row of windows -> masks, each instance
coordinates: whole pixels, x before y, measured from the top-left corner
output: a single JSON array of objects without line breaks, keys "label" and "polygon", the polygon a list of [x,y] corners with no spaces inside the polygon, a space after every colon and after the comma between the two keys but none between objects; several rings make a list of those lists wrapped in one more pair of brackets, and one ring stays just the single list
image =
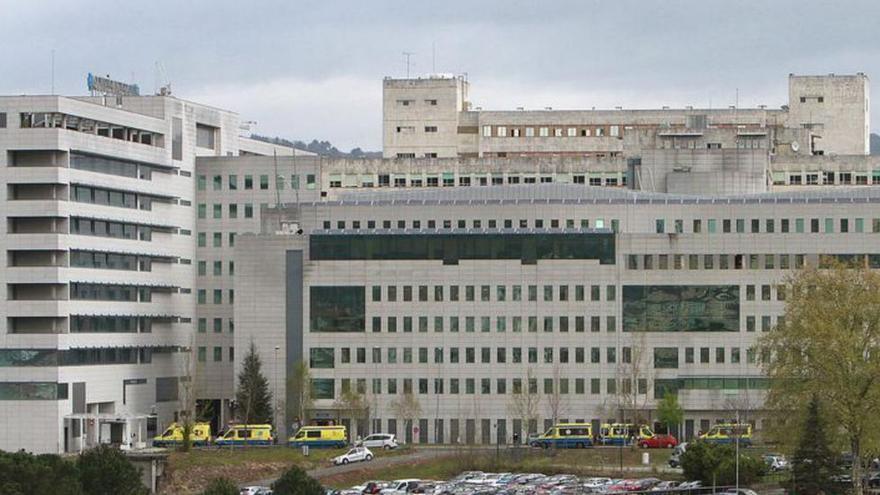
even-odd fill
[{"label": "row of windows", "polygon": [[[216,248],[223,247],[223,232],[212,232],[211,237],[212,241],[211,245]],[[201,232],[197,234],[197,241],[198,247],[207,247],[208,232]],[[227,234],[227,247],[235,247],[235,239],[237,235],[234,231]]]},{"label": "row of windows", "polygon": [[71,315],[70,322],[70,332],[75,333],[152,333],[152,328],[154,323],[170,323],[172,318],[152,317],[118,316],[76,315]]},{"label": "row of windows", "polygon": [[70,300],[77,300],[125,301],[130,302],[151,302],[153,293],[156,289],[152,287],[147,287],[132,285],[106,284],[80,283],[70,282]]},{"label": "row of windows", "polygon": [[136,239],[144,241],[151,241],[153,228],[150,226],[137,224],[76,217],[70,217],[70,233],[73,234],[126,239]]},{"label": "row of windows", "polygon": [[94,365],[150,363],[154,352],[176,352],[178,349],[166,348],[136,347],[106,347],[98,348],[57,350],[53,349],[0,349],[0,367],[44,367]]},{"label": "row of windows", "polygon": [[154,172],[164,173],[166,174],[170,173],[170,169],[156,167],[141,163],[116,159],[114,158],[101,157],[76,153],[70,153],[70,167],[76,169],[111,175],[147,180],[151,180]]},{"label": "row of windows", "polygon": [[[377,176],[369,175],[330,174],[329,179],[329,188],[355,187],[370,188],[374,187],[377,179],[379,187],[394,187],[398,188],[409,187],[419,188],[424,187],[456,187],[456,174],[451,172],[444,172],[437,175],[414,175],[394,174],[393,181],[389,174],[381,174]],[[507,184],[511,185],[522,184],[552,183],[557,182],[564,183],[568,182],[568,176],[554,175],[519,175],[511,174],[487,176],[474,174],[470,175],[458,174],[457,183],[459,187],[499,185]],[[595,186],[626,186],[628,182],[626,175],[617,173],[589,173],[571,174],[571,183]],[[415,158],[415,153],[397,153],[397,158]],[[436,158],[437,153],[425,153],[425,158]]]},{"label": "row of windows", "polygon": [[[310,367],[316,369],[333,369],[337,363],[336,355],[338,349],[338,364],[384,364],[396,364],[519,364],[523,363],[536,364],[603,364],[632,364],[635,350],[630,346],[604,348],[604,361],[601,347],[484,347],[410,347],[368,348],[364,347],[348,348],[314,347],[310,349]],[[713,352],[711,347],[684,347],[684,364],[709,364],[713,354],[715,364],[741,364],[744,356],[748,364],[756,364],[756,351],[750,347],[744,351],[739,347],[715,347]],[[677,369],[679,365],[679,347],[658,347],[653,349],[653,363],[655,369]]]},{"label": "row of windows", "polygon": [[[585,332],[588,325],[590,332],[601,332],[601,316],[546,316],[542,317],[534,316],[499,316],[495,317],[485,316],[452,316],[447,319],[442,316],[429,317],[425,316],[392,316],[384,318],[376,316],[371,318],[371,332],[378,333],[384,331],[388,333],[410,333],[414,331],[421,333],[429,332],[429,323],[431,323],[431,331],[438,333],[446,331],[453,333],[462,331],[468,333],[480,332],[487,333],[494,331],[500,333],[510,331],[514,333],[528,332],[533,333],[540,331],[547,333],[556,331],[564,333],[569,331]],[[606,315],[604,329],[608,332],[617,332],[617,317]]]},{"label": "row of windows", "polygon": [[[551,395],[579,395],[624,394],[649,395],[649,380],[645,378],[581,378],[556,377],[552,378],[447,378],[406,378],[370,379],[370,393],[374,395],[386,394],[390,395],[403,394],[465,395],[516,394],[525,393]],[[655,399],[660,399],[668,393],[676,393],[680,390],[763,390],[768,388],[768,379],[760,377],[693,377],[680,379],[655,379],[653,393]],[[336,379],[331,378],[314,378],[311,383],[312,397],[316,399],[335,399]],[[367,394],[367,378],[340,378],[339,382],[341,394],[353,391],[359,394]]]},{"label": "row of windows", "polygon": [[[350,225],[350,229],[375,229],[379,226],[384,229],[407,229],[407,221],[403,220],[392,221],[384,220],[380,223],[375,220],[369,220],[365,222],[354,220],[349,224],[344,220],[339,220],[335,222],[335,229],[345,229]],[[591,223],[589,219],[568,219],[564,221],[557,219],[553,219],[546,222],[542,219],[534,219],[531,228],[548,228],[555,229],[562,228],[573,229],[577,228],[586,229],[591,228]],[[519,228],[524,229],[530,227],[528,219],[520,219],[516,222],[512,219],[505,219],[500,222],[495,219],[489,219],[485,223],[480,219],[471,220],[470,228],[479,229],[483,228],[494,229],[501,228],[508,229]],[[436,229],[440,228],[447,229],[457,228],[464,229],[469,227],[467,220],[461,219],[454,222],[448,219],[439,221],[435,220],[428,220],[423,223],[421,220],[413,220],[409,222],[409,227],[413,229]],[[613,219],[609,222],[602,218],[593,219],[592,228],[599,229],[609,228],[614,232],[619,232],[619,220]],[[328,230],[334,227],[333,221],[325,220],[323,224],[323,229]]]},{"label": "row of windows", "polygon": [[[838,218],[810,219],[799,218],[792,219],[765,219],[762,225],[761,219],[750,219],[748,231],[745,219],[721,219],[719,228],[719,219],[692,219],[690,230],[686,231],[684,220],[672,220],[672,229],[667,229],[667,221],[663,219],[655,219],[655,233],[868,233],[880,233],[880,218]],[[401,229],[410,228],[417,229],[486,228],[490,229],[501,228],[591,228],[590,219],[538,219],[500,220],[494,219],[448,220],[439,221],[405,220],[369,220],[365,221],[351,220],[323,221],[323,229],[357,229],[394,228]],[[615,232],[620,232],[619,220],[593,219],[592,227],[597,229],[608,228]],[[222,218],[222,205],[214,204],[214,218]],[[207,205],[200,205],[200,211],[207,213]],[[870,221],[870,231],[867,227],[866,221]]]},{"label": "row of windows", "polygon": [[[247,219],[254,218],[254,205],[251,203],[244,203],[240,205],[235,203],[227,204],[227,218],[232,219],[236,219],[240,216]],[[223,204],[213,203],[211,211],[211,218],[216,219],[223,219]],[[203,203],[197,204],[197,214],[199,219],[206,219],[208,214],[208,205]],[[269,203],[262,203],[260,207],[267,207]],[[241,214],[240,211],[239,206],[241,206]]]},{"label": "row of windows", "polygon": [[[224,304],[223,299],[223,289],[214,289],[212,292],[212,303],[216,305]],[[201,305],[207,304],[207,297],[208,291],[205,289],[197,289],[197,303]],[[227,296],[227,304],[234,304],[234,289],[229,289]]]},{"label": "row of windows", "polygon": [[64,400],[68,399],[68,383],[44,382],[0,382],[0,401],[13,400]]},{"label": "row of windows", "polygon": [[[259,190],[269,190],[271,176],[267,174],[257,176],[256,183],[253,175],[243,175],[242,190],[254,190],[256,185]],[[239,182],[238,175],[232,174],[226,176],[226,190],[233,191],[239,190]],[[213,191],[222,191],[224,182],[222,175],[213,175],[211,178],[211,187]],[[208,177],[204,175],[197,175],[197,187],[198,191],[205,191],[207,188]],[[316,188],[316,174],[306,174],[306,189],[312,190]],[[290,188],[295,190],[300,188],[300,175],[295,174],[290,176]],[[279,191],[285,189],[286,177],[278,175],[274,180],[275,186]]]},{"label": "row of windows", "polygon": [[[212,269],[212,276],[223,276],[223,262],[220,260],[216,260],[211,263]],[[208,263],[205,261],[197,261],[197,270],[198,276],[206,276]],[[228,261],[227,270],[227,276],[235,276],[235,261]]]},{"label": "row of windows", "polygon": [[78,202],[124,208],[146,210],[152,210],[152,202],[162,202],[158,198],[140,193],[126,192],[95,187],[88,186],[76,185],[71,188],[70,200]]},{"label": "row of windows", "polygon": [[[866,233],[866,218],[816,218],[774,219],[720,219],[720,233],[848,233]],[[655,232],[660,234],[665,233],[703,233],[705,228],[705,233],[719,233],[719,219],[692,219],[690,231],[685,232],[686,222],[681,219],[675,219],[668,223],[666,219],[655,219]],[[880,218],[872,218],[871,223],[871,232],[880,234]]]},{"label": "row of windows", "polygon": [[106,122],[98,121],[68,114],[56,113],[42,113],[22,112],[20,116],[20,128],[57,128],[71,130],[99,136],[159,147],[164,147],[164,138],[162,134]]},{"label": "row of windows", "polygon": [[[371,289],[371,302],[382,302],[384,293],[385,301],[392,302],[426,301],[443,302],[447,296],[449,301],[479,301],[483,302],[528,301],[538,301],[540,292],[542,301],[586,301],[588,296],[590,301],[601,301],[602,285],[562,285],[558,286],[548,285],[514,285],[510,286],[499,285],[431,286],[424,285],[414,286],[384,286],[373,285]],[[617,287],[613,285],[606,285],[604,289],[605,301],[616,301]]]},{"label": "row of windows", "polygon": [[601,126],[552,127],[548,126],[527,127],[517,126],[483,125],[482,132],[483,137],[578,137],[602,137],[606,136],[617,137],[621,136],[619,125]]},{"label": "row of windows", "polygon": [[[223,333],[223,318],[212,318],[212,329],[214,333]],[[206,333],[208,326],[208,318],[198,318],[197,323],[197,327],[198,333]],[[228,321],[228,329],[229,333],[234,333],[234,320],[230,319]]]},{"label": "row of windows", "polygon": [[138,271],[150,272],[152,266],[153,258],[149,256],[143,256],[102,252],[70,250],[70,266],[74,267],[104,269]]},{"label": "row of windows", "polygon": [[752,270],[765,269],[771,270],[780,269],[786,270],[802,268],[811,263],[822,268],[829,267],[834,260],[846,264],[856,264],[870,268],[880,268],[880,254],[825,254],[821,255],[789,254],[694,254],[683,255],[651,254],[642,255],[629,254],[627,258],[627,269],[632,270],[665,270],[672,269],[707,270],[748,269]]},{"label": "row of windows", "polygon": [[[773,185],[863,185],[876,184],[880,183],[880,173],[876,169],[870,178],[867,173],[839,172],[829,171],[810,173],[791,172],[787,173],[773,173]],[[869,182],[869,178],[874,180]]]},{"label": "row of windows", "polygon": [[[223,348],[218,346],[213,346],[212,362],[223,362]],[[198,362],[203,363],[207,362],[207,347],[203,346],[199,346],[197,349],[197,358]],[[235,359],[234,347],[229,347],[228,350],[227,361],[233,363]]]},{"label": "row of windows", "polygon": [[421,233],[341,235],[325,234],[312,234],[309,239],[309,258],[316,261],[327,260],[442,260],[443,264],[456,265],[460,260],[519,260],[523,264],[534,264],[539,260],[559,259],[574,260],[597,260],[603,265],[615,263],[615,244],[613,234],[593,232],[570,233],[566,232],[530,233],[515,232],[485,234],[451,233],[425,234]]}]

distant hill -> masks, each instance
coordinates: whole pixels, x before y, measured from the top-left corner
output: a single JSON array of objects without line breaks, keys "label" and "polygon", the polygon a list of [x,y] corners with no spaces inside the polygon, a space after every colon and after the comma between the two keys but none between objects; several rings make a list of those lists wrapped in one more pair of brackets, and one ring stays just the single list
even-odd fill
[{"label": "distant hill", "polygon": [[870,136],[870,155],[880,155],[880,135],[873,133]]},{"label": "distant hill", "polygon": [[341,158],[382,158],[382,152],[378,151],[364,151],[359,147],[354,148],[347,152],[340,151],[328,141],[319,141],[314,139],[308,144],[300,140],[291,141],[285,138],[277,137],[271,137],[251,134],[250,138],[264,142],[286,146],[315,153],[322,156]]}]

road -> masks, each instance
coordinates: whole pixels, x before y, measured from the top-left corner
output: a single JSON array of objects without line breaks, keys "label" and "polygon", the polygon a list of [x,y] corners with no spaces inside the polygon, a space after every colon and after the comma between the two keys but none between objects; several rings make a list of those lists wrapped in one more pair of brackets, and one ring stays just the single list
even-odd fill
[{"label": "road", "polygon": [[[432,449],[420,449],[405,454],[385,456],[380,452],[378,456],[368,464],[361,462],[337,466],[330,465],[308,471],[308,474],[312,477],[319,480],[325,477],[349,472],[358,470],[368,466],[372,469],[382,468],[402,464],[455,455],[455,451],[452,449],[430,448]],[[271,478],[240,484],[241,487],[248,486],[270,486],[278,478]]]}]

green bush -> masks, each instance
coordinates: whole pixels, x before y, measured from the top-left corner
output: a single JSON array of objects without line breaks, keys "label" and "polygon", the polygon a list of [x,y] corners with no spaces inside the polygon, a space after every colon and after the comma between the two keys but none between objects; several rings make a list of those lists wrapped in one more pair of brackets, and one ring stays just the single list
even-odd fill
[{"label": "green bush", "polygon": [[[701,441],[689,442],[686,451],[682,456],[681,461],[685,478],[691,481],[699,480],[706,486],[719,485],[717,486],[734,485],[736,481],[736,460],[735,445],[717,444]],[[739,485],[747,486],[759,480],[766,472],[766,466],[762,459],[744,453],[741,448],[739,459]]]},{"label": "green bush", "polygon": [[324,495],[324,488],[314,479],[310,477],[307,473],[297,466],[293,466],[288,470],[277,480],[272,484],[272,488],[274,495]]},{"label": "green bush", "polygon": [[66,460],[57,455],[41,455],[37,456],[24,452],[9,453],[0,451],[0,493],[10,495],[82,495],[83,493],[76,464]]},{"label": "green bush", "polygon": [[211,481],[206,489],[200,495],[239,495],[239,488],[230,480],[226,478],[218,478]]},{"label": "green bush", "polygon": [[141,472],[118,449],[103,445],[84,452],[76,462],[80,472],[80,478],[85,495],[138,495],[147,494],[148,490],[141,482]]}]

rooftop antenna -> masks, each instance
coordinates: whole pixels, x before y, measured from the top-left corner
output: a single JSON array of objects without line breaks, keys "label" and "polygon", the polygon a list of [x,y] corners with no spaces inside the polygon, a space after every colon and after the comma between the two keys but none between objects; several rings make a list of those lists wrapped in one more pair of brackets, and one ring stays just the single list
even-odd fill
[{"label": "rooftop antenna", "polygon": [[436,41],[432,41],[432,74],[436,74]]},{"label": "rooftop antenna", "polygon": [[[277,184],[279,177],[278,173],[277,150],[273,148],[273,163],[275,179],[276,184],[275,189],[276,203],[276,207],[280,208],[283,207],[280,198],[280,190]],[[279,223],[281,217],[279,215]],[[280,223],[279,226],[280,229]]]},{"label": "rooftop antenna", "polygon": [[155,61],[155,89],[154,94],[158,96],[169,96],[172,94],[171,87],[171,83],[168,79],[167,72],[161,61]]},{"label": "rooftop antenna", "polygon": [[416,52],[410,52],[404,51],[402,53],[405,59],[406,71],[406,78],[409,79],[410,77],[410,66],[415,64],[411,62],[411,56],[416,54],[414,53]]},{"label": "rooftop antenna", "polygon": [[55,50],[54,47],[51,51],[51,94],[55,96]]},{"label": "rooftop antenna", "polygon": [[295,199],[298,207],[300,202],[298,193],[299,189],[299,178],[297,174],[296,165],[296,146],[294,141],[294,145],[292,147],[292,163],[293,173],[296,177],[297,182],[295,188],[293,182],[290,186],[294,189]]}]

